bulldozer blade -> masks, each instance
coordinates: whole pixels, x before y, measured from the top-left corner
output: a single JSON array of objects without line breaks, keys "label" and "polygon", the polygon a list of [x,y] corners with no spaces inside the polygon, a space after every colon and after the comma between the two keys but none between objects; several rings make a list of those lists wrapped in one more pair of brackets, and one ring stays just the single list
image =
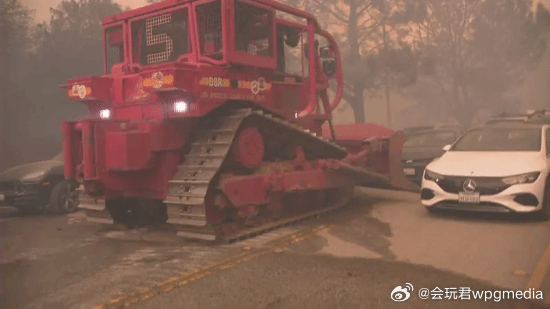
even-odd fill
[{"label": "bulldozer blade", "polygon": [[[346,124],[334,125],[334,129],[335,137],[334,142],[346,148],[350,154],[340,165],[339,169],[354,181],[359,186],[386,189],[391,189],[415,192],[420,192],[420,188],[408,179],[403,173],[401,161],[403,145],[405,141],[404,134],[399,131],[395,131],[377,124],[365,123],[359,123],[357,124]],[[332,139],[332,134],[331,129],[327,126],[323,126],[323,138]]]}]

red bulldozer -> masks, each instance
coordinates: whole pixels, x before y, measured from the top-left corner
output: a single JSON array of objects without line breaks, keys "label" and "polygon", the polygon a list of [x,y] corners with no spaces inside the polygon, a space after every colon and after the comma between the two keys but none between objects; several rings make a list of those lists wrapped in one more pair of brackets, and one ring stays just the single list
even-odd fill
[{"label": "red bulldozer", "polygon": [[66,121],[62,123],[65,178],[80,181],[80,207],[91,221],[113,223],[130,228],[165,226],[184,237],[211,241],[240,239],[334,209],[345,204],[352,194],[354,185],[415,191],[419,189],[407,180],[401,170],[401,152],[404,134],[373,124],[332,125],[332,112],[340,102],[343,92],[343,76],[339,50],[332,36],[320,28],[313,15],[272,0],[167,0],[103,19],[104,55],[104,75],[75,78],[63,85],[71,99],[87,104],[90,116],[76,121]]}]

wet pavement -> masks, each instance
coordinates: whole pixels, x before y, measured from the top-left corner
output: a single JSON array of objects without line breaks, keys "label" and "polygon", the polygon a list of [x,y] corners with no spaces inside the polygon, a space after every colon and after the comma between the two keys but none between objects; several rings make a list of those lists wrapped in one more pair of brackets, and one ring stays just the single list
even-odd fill
[{"label": "wet pavement", "polygon": [[[19,216],[10,209],[0,209],[0,243],[1,308],[95,308],[122,307],[126,304],[136,308],[494,308],[512,308],[513,303],[505,300],[421,300],[418,295],[419,288],[435,289],[468,287],[474,290],[516,290],[534,284],[546,294],[550,289],[546,264],[550,264],[550,254],[545,255],[550,239],[550,223],[530,218],[514,218],[498,216],[474,216],[454,214],[429,215],[420,204],[417,195],[387,191],[358,189],[354,200],[344,208],[321,217],[237,243],[217,246],[186,242],[168,237],[162,241],[151,242],[135,241],[137,233],[116,231],[86,221],[81,213],[64,216]],[[410,283],[414,288],[409,299],[402,303],[392,301],[390,295],[393,289]]]}]

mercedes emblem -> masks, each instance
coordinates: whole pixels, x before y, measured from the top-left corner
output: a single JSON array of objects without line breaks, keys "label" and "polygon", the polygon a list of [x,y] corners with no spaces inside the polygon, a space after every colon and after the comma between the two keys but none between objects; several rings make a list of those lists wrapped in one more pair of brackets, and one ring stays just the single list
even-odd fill
[{"label": "mercedes emblem", "polygon": [[473,180],[471,179],[467,179],[463,184],[463,189],[467,192],[473,192],[476,188],[476,182]]}]

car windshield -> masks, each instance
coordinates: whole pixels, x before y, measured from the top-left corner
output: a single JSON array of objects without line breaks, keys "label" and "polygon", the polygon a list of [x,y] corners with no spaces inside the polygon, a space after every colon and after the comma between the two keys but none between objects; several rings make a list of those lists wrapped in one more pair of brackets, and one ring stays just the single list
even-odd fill
[{"label": "car windshield", "polygon": [[427,132],[425,133],[412,135],[410,138],[408,138],[404,144],[404,147],[442,147],[446,145],[451,144],[455,141],[456,137],[453,132]]},{"label": "car windshield", "polygon": [[525,122],[525,120],[523,119],[493,119],[495,120],[490,120],[486,123],[489,124],[507,123],[518,123]]},{"label": "car windshield", "polygon": [[60,153],[58,154],[51,159],[54,161],[63,161],[63,153]]},{"label": "car windshield", "polygon": [[507,128],[488,127],[484,128],[471,130],[467,133],[452,147],[451,151],[540,151],[541,147],[541,129],[537,128]]}]

